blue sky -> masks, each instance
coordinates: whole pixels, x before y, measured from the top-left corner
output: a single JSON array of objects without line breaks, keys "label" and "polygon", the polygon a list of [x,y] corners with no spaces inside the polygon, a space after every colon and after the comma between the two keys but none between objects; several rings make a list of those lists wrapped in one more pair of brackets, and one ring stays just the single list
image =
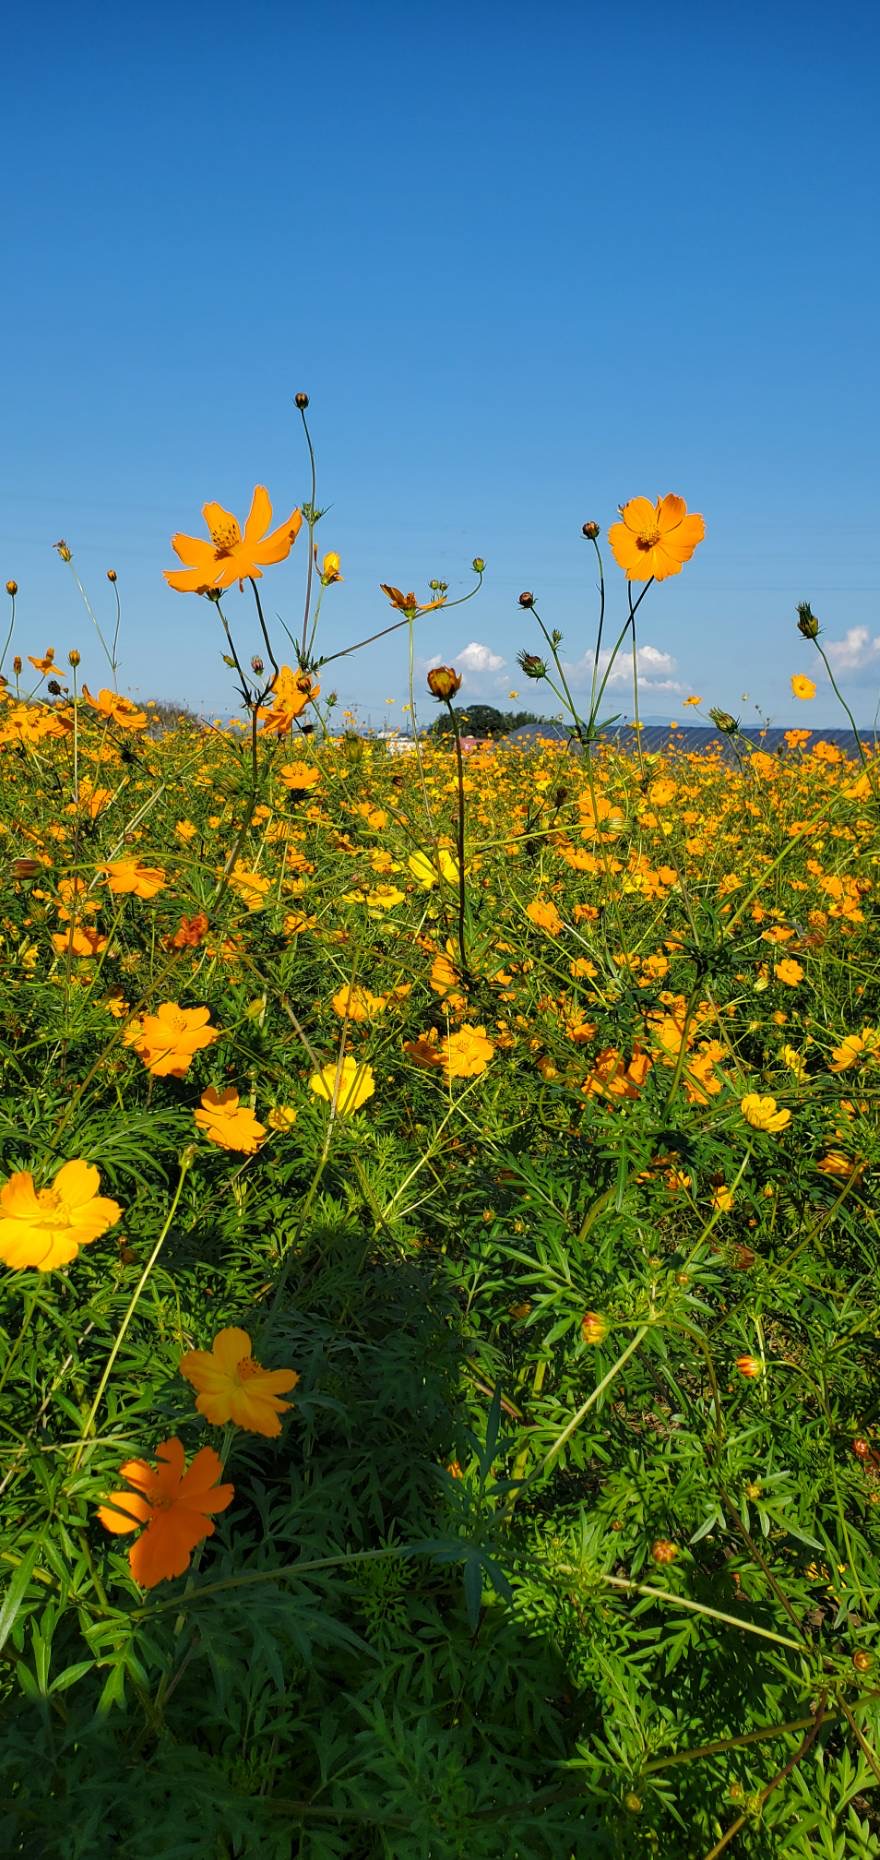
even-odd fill
[{"label": "blue sky", "polygon": [[[390,619],[379,581],[424,591],[433,575],[464,592],[475,553],[488,561],[484,592],[467,608],[420,622],[419,659],[465,660],[465,694],[494,701],[523,686],[514,653],[538,642],[516,595],[531,588],[575,667],[591,649],[596,582],[582,521],[612,522],[623,499],[675,490],[707,518],[707,538],[681,576],[651,590],[643,606],[643,711],[689,719],[682,696],[804,725],[844,722],[825,688],[806,706],[790,697],[789,674],[817,667],[795,627],[794,602],[811,599],[859,722],[872,723],[880,679],[880,586],[876,550],[878,396],[875,82],[880,26],[871,8],[789,3],[737,7],[499,3],[395,6],[159,3],[146,9],[44,6],[21,16],[4,61],[4,442],[0,474],[0,575],[19,581],[17,643],[23,652],[80,647],[91,684],[104,672],[72,580],[50,545],[65,536],[96,607],[110,617],[106,567],[116,568],[123,599],[123,687],[221,712],[232,707],[211,607],[164,587],[172,531],[201,531],[200,506],[211,497],[244,516],[255,482],[266,483],[280,519],[307,494],[306,459],[291,396],[307,388],[318,459],[322,547],[340,550],[345,581],[325,597],[322,648],[333,651]],[[344,663],[339,696],[380,722],[406,700],[406,654],[398,639]],[[262,583],[268,612],[298,618],[306,554],[301,546]],[[249,589],[227,601],[247,652],[255,646]],[[625,612],[622,575],[607,562],[613,614]]]}]

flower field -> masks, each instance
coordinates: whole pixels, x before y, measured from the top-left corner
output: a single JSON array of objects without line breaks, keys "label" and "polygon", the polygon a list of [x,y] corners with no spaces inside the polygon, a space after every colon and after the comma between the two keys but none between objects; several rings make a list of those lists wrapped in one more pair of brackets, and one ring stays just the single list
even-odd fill
[{"label": "flower field", "polygon": [[[333,704],[320,612],[342,579],[338,555],[318,550],[313,496],[278,527],[262,487],[245,522],[206,504],[207,537],[178,535],[168,580],[229,666],[233,726],[183,720],[164,730],[118,689],[117,635],[87,616],[90,686],[75,648],[6,658],[1,719],[3,1158],[0,1192],[0,1646],[4,1854],[178,1860],[574,1860],[582,1856],[880,1856],[877,1090],[880,1071],[878,764],[866,746],[857,762],[804,728],[775,756],[721,711],[714,754],[651,756],[607,742],[607,658],[635,646],[638,608],[702,546],[704,523],[677,497],[630,500],[609,534],[584,526],[605,638],[585,715],[572,698],[559,636],[522,595],[523,677],[569,720],[569,741],[461,749],[456,667],[436,666],[411,692],[421,721],[443,713],[451,727],[396,754],[357,734]],[[445,585],[420,600],[389,582],[376,596],[374,632],[443,642]],[[302,557],[306,612],[280,640],[265,620],[261,586],[290,555]],[[820,624],[804,602],[790,628],[799,663],[821,674]],[[239,642],[244,609],[265,643],[247,663]],[[30,623],[11,582],[12,651]],[[809,703],[816,685],[798,669],[794,693]]]}]

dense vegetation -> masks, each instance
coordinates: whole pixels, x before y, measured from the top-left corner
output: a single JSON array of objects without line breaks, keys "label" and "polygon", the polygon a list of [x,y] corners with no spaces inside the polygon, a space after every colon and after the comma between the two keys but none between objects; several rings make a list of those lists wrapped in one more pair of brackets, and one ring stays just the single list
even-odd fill
[{"label": "dense vegetation", "polygon": [[[90,695],[48,654],[0,709],[3,844],[0,1261],[2,1847],[5,1854],[280,1860],[567,1860],[582,1856],[878,1856],[878,1429],[877,1072],[879,1053],[876,770],[799,731],[780,758],[737,736],[739,762],[589,751],[602,689],[566,744],[460,758],[453,739],[400,758],[326,724],[311,616],[294,665],[242,668],[224,587],[258,574],[213,516],[214,562],[232,562],[203,619],[219,625],[245,701],[241,732],[184,721],[158,735],[114,686]],[[567,694],[558,636],[548,633],[524,670]],[[455,672],[430,677],[455,737]],[[403,628],[424,608],[389,586]],[[321,593],[340,577],[330,554],[314,577]]]}]

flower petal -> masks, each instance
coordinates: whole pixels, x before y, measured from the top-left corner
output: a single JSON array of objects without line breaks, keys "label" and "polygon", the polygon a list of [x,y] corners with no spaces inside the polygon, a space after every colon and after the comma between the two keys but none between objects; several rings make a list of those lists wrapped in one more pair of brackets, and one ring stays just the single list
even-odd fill
[{"label": "flower petal", "polygon": [[137,1529],[151,1517],[151,1507],[145,1498],[138,1494],[130,1492],[117,1492],[112,1494],[106,1504],[98,1508],[97,1516],[104,1528],[115,1534],[125,1534]]},{"label": "flower petal", "polygon": [[249,545],[253,545],[266,535],[272,520],[272,506],[266,486],[258,485],[254,491],[250,511],[245,524],[243,540]]},{"label": "flower petal", "polygon": [[186,566],[200,566],[207,567],[214,563],[216,552],[213,543],[203,538],[195,538],[178,532],[171,539],[171,547]]},{"label": "flower petal", "polygon": [[256,562],[264,566],[268,566],[286,559],[299,533],[302,523],[302,515],[300,509],[295,509],[286,522],[253,546],[253,555]]},{"label": "flower petal", "polygon": [[628,501],[621,509],[621,515],[623,522],[629,530],[635,534],[653,531],[657,526],[657,506],[645,497],[637,497]]}]

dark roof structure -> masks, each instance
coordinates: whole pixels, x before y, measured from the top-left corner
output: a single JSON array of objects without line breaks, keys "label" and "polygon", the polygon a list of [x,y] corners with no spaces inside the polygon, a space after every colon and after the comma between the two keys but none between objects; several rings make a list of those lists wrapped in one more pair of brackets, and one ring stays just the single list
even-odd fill
[{"label": "dark roof structure", "polygon": [[[857,738],[851,729],[814,729],[802,748],[793,749],[786,739],[786,728],[746,729],[735,740],[723,735],[715,728],[703,726],[645,726],[638,732],[628,723],[603,731],[597,742],[621,749],[633,749],[638,739],[645,754],[719,754],[726,761],[736,761],[738,754],[760,751],[788,756],[808,752],[820,742],[831,744],[849,758],[856,759],[859,754]],[[525,749],[547,740],[565,743],[573,735],[568,726],[556,721],[542,724],[521,726],[502,740],[509,745]],[[874,745],[869,739],[864,745],[869,752]],[[576,739],[571,746],[577,748]]]}]

